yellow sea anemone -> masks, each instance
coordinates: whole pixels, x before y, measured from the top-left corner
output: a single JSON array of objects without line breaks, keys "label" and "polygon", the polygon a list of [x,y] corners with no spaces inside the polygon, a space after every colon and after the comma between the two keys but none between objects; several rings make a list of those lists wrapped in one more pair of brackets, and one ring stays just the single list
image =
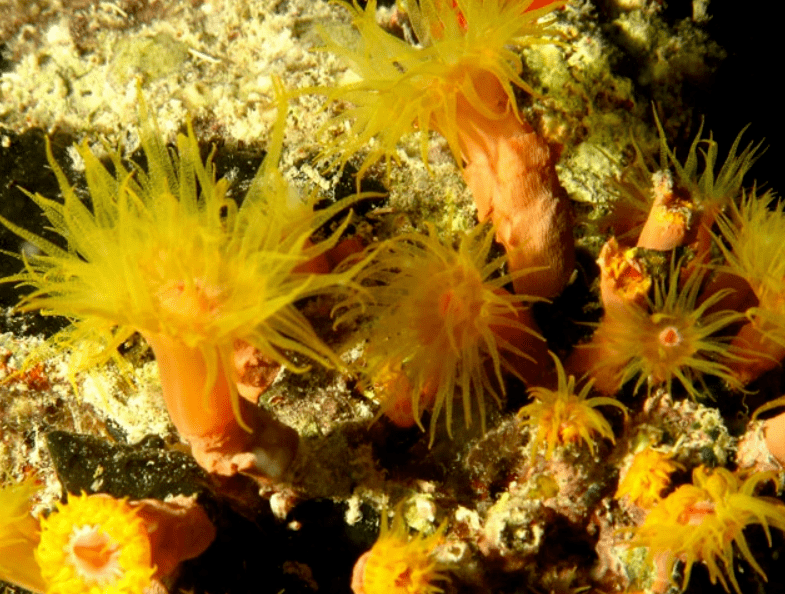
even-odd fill
[{"label": "yellow sea anemone", "polygon": [[[230,474],[262,457],[224,460],[219,468],[200,455],[199,438],[206,438],[207,448],[228,447],[236,452],[258,452],[232,424],[250,432],[273,424],[238,396],[232,355],[237,342],[253,345],[264,358],[301,373],[309,366],[294,362],[293,353],[329,366],[341,365],[339,359],[317,335],[294,302],[350,283],[352,269],[339,274],[307,274],[302,266],[335,245],[348,220],[330,238],[314,246],[310,240],[312,233],[347,203],[313,213],[314,196],[303,202],[292,192],[277,169],[282,143],[286,109],[281,109],[266,159],[240,205],[226,197],[227,179],[216,180],[210,157],[203,163],[192,127],[177,139],[177,152],[168,150],[142,100],[140,137],[147,163],[146,167],[125,163],[118,152],[111,153],[113,168],[109,171],[85,144],[77,149],[84,162],[91,207],[79,198],[48,150],[49,161],[63,193],[63,202],[31,194],[67,247],[62,248],[0,217],[0,222],[39,249],[41,254],[25,259],[24,271],[1,280],[31,286],[33,291],[23,297],[18,309],[68,317],[75,325],[53,339],[59,346],[74,349],[88,365],[116,355],[116,347],[138,330],[155,351],[169,412],[181,435],[190,440],[198,460],[210,470]],[[266,472],[276,474],[282,466],[277,463]],[[296,437],[286,436],[283,440],[296,445]]]},{"label": "yellow sea anemone", "polygon": [[448,579],[439,563],[433,557],[433,550],[442,540],[446,524],[442,524],[434,533],[428,536],[409,536],[400,504],[396,509],[392,525],[388,525],[387,510],[382,511],[379,537],[371,549],[359,558],[354,568],[351,586],[354,594],[436,594],[444,591],[434,583]]},{"label": "yellow sea anemone", "polygon": [[685,567],[681,588],[685,589],[689,581],[692,567],[697,561],[707,567],[712,584],[719,581],[728,592],[728,581],[737,593],[742,593],[734,571],[734,543],[745,560],[765,579],[765,574],[751,552],[742,530],[750,524],[761,524],[771,545],[770,527],[785,531],[785,504],[773,498],[758,497],[753,494],[760,483],[776,479],[776,472],[759,472],[742,481],[726,468],[709,469],[701,465],[693,470],[693,484],[681,486],[659,503],[647,516],[643,524],[635,530],[631,545],[649,547],[649,558],[664,561],[663,572],[665,579],[669,579],[677,562],[682,561]]},{"label": "yellow sea anemone", "polygon": [[32,479],[21,483],[0,488],[0,579],[36,592],[44,592],[46,588],[40,569],[35,559],[34,552],[39,542],[39,524],[31,513],[31,499],[38,489]]},{"label": "yellow sea anemone", "polygon": [[456,248],[441,240],[431,225],[426,233],[405,233],[374,248],[371,262],[356,278],[366,286],[356,301],[343,303],[347,310],[336,323],[355,318],[364,312],[376,318],[368,340],[363,372],[368,384],[375,386],[382,403],[382,411],[407,408],[411,424],[417,423],[424,430],[420,418],[424,409],[432,409],[430,429],[432,443],[439,414],[444,410],[450,436],[454,398],[459,390],[468,427],[476,403],[483,432],[486,418],[485,397],[490,396],[499,401],[504,391],[503,371],[521,377],[520,365],[533,358],[530,353],[542,348],[544,341],[535,331],[524,304],[537,298],[510,294],[502,288],[511,280],[511,275],[499,273],[505,257],[487,261],[493,240],[493,229],[484,224],[462,235]]},{"label": "yellow sea anemone", "polygon": [[151,563],[151,549],[147,527],[128,503],[105,495],[83,495],[70,495],[68,503],[58,503],[57,510],[41,521],[41,540],[35,554],[47,585],[46,594],[142,594],[150,583],[155,570]]},{"label": "yellow sea anemone", "polygon": [[344,165],[352,155],[370,147],[358,173],[358,180],[378,159],[385,158],[388,179],[392,161],[396,160],[396,145],[404,134],[419,130],[422,161],[428,165],[429,130],[437,130],[445,137],[456,160],[460,165],[463,148],[458,131],[465,118],[459,116],[459,103],[465,101],[476,111],[491,119],[500,119],[495,99],[488,101],[488,89],[499,89],[509,105],[502,110],[517,110],[514,94],[515,85],[532,93],[531,87],[520,77],[522,62],[517,50],[532,44],[552,42],[547,23],[537,22],[540,18],[564,4],[561,0],[529,11],[535,0],[435,0],[407,1],[403,3],[418,44],[413,45],[384,30],[376,21],[377,0],[370,0],[363,10],[357,2],[348,7],[359,36],[354,43],[340,42],[325,34],[326,49],[343,58],[361,80],[333,89],[322,90],[329,102],[346,101],[352,105],[331,121],[330,125],[348,123],[348,130],[336,137],[322,153],[323,158]]},{"label": "yellow sea anemone", "polygon": [[608,405],[617,407],[626,415],[626,407],[614,398],[604,397],[588,398],[593,381],[585,382],[579,393],[575,391],[576,379],[571,374],[568,378],[559,358],[550,353],[556,365],[558,384],[556,391],[539,386],[528,389],[533,402],[522,407],[517,414],[520,425],[530,427],[532,431],[530,439],[532,457],[536,454],[541,445],[546,445],[545,458],[550,459],[556,446],[569,444],[581,440],[588,446],[592,454],[596,453],[595,435],[616,442],[610,425],[601,413],[595,409],[599,406]]}]

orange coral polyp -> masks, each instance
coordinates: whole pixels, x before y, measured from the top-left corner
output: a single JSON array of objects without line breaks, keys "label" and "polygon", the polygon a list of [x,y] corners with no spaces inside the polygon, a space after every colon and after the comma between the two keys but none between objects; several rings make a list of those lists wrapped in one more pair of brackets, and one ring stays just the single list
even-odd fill
[{"label": "orange coral polyp", "polygon": [[617,407],[626,415],[626,407],[614,398],[604,397],[588,398],[594,381],[587,381],[578,393],[575,389],[576,379],[571,374],[568,378],[559,358],[552,353],[558,376],[558,385],[555,391],[541,386],[530,388],[529,393],[533,401],[518,410],[517,417],[520,425],[530,427],[532,433],[530,437],[530,452],[533,457],[544,444],[546,459],[550,459],[557,445],[563,446],[582,440],[589,448],[592,454],[596,454],[597,446],[595,435],[608,439],[615,444],[615,438],[610,425],[601,413],[594,409],[599,406],[608,405]]},{"label": "orange coral polyp", "polygon": [[0,580],[12,583],[34,592],[44,592],[47,588],[36,560],[34,552],[40,541],[40,532],[38,523],[31,513],[32,499],[38,490],[34,479],[27,479],[23,483],[0,486]]},{"label": "orange coral polyp", "polygon": [[590,343],[578,347],[578,351],[596,351],[583,354],[579,365],[590,368],[588,372],[603,379],[597,386],[607,393],[617,391],[626,382],[635,379],[635,392],[645,383],[650,387],[664,385],[670,391],[674,379],[680,383],[691,397],[697,398],[700,393],[694,384],[696,380],[704,386],[703,375],[712,375],[725,380],[731,387],[742,388],[741,384],[731,371],[730,363],[743,357],[744,351],[717,334],[730,325],[744,319],[744,314],[730,310],[712,311],[713,307],[721,302],[730,290],[718,291],[698,304],[698,300],[704,274],[693,270],[683,287],[679,285],[681,278],[678,269],[671,269],[669,280],[654,282],[654,297],[645,306],[636,302],[613,308],[614,315],[606,315],[600,323]]},{"label": "orange coral polyp", "polygon": [[687,587],[693,565],[698,562],[706,565],[712,583],[719,581],[727,592],[730,584],[737,594],[742,592],[734,571],[734,544],[745,560],[765,579],[765,573],[751,553],[742,529],[751,524],[761,524],[771,545],[771,526],[785,532],[785,504],[772,498],[756,497],[754,493],[760,483],[776,479],[776,472],[757,472],[743,481],[725,468],[710,469],[700,466],[693,470],[693,484],[680,486],[650,511],[642,525],[635,530],[631,545],[648,547],[650,559],[663,559],[662,571],[667,580],[672,575],[675,564],[680,560],[685,565],[682,589]]},{"label": "orange coral polyp", "polygon": [[644,508],[650,508],[660,501],[662,492],[669,486],[672,474],[677,470],[684,470],[684,466],[673,460],[673,455],[650,448],[646,448],[635,455],[629,467],[625,472],[614,496],[617,500],[627,495],[631,502]]},{"label": "orange coral polyp", "polygon": [[118,500],[105,495],[85,495],[78,496],[72,495],[66,504],[58,503],[56,512],[41,520],[41,539],[35,553],[44,579],[47,583],[46,594],[142,594],[151,583],[155,570],[147,527],[134,509],[124,500]]},{"label": "orange coral polyp", "polygon": [[353,572],[351,586],[354,594],[437,594],[444,591],[435,583],[448,579],[441,566],[433,557],[434,548],[442,541],[446,524],[442,524],[433,534],[427,536],[421,535],[409,536],[402,512],[402,507],[398,506],[391,526],[388,522],[386,509],[382,512],[380,534],[374,546],[357,561]]},{"label": "orange coral polyp", "polygon": [[[410,410],[412,419],[423,429],[421,417],[425,408],[432,408],[430,431],[433,442],[438,417],[444,410],[448,433],[452,435],[453,400],[460,395],[467,427],[475,408],[479,411],[481,428],[485,431],[486,401],[488,396],[499,402],[504,391],[503,372],[522,377],[520,362],[532,359],[545,344],[526,315],[525,303],[539,299],[523,295],[512,295],[502,288],[513,278],[509,274],[498,274],[505,258],[487,262],[493,239],[493,228],[482,225],[462,235],[456,249],[442,241],[430,225],[426,234],[406,233],[373,248],[373,262],[356,277],[367,286],[361,294],[338,307],[347,309],[335,323],[365,315],[376,317],[366,349],[364,374],[367,383],[376,387],[382,404],[381,414],[393,410],[399,424],[409,424],[404,415]],[[408,397],[412,407],[403,406]]]},{"label": "orange coral polyp", "polygon": [[[325,240],[315,245],[310,238],[315,230],[349,204],[352,198],[315,213],[313,209],[315,194],[299,202],[276,167],[282,150],[286,110],[281,106],[268,155],[240,204],[226,198],[228,180],[217,178],[211,159],[202,160],[192,126],[177,138],[177,151],[169,151],[152,117],[141,100],[141,142],[147,166],[129,165],[117,151],[110,154],[114,167],[109,170],[85,144],[78,149],[85,165],[85,176],[90,194],[90,208],[83,202],[48,150],[48,157],[65,199],[61,202],[38,195],[30,195],[68,246],[66,250],[0,217],[0,222],[41,251],[25,261],[24,271],[1,280],[33,287],[18,306],[21,311],[41,310],[73,319],[73,326],[52,339],[57,346],[77,351],[72,360],[72,374],[80,371],[79,360],[91,365],[120,357],[116,348],[136,331],[148,339],[159,362],[163,388],[176,427],[193,446],[196,460],[209,471],[230,475],[242,470],[267,479],[286,466],[296,451],[296,432],[277,423],[261,408],[247,406],[236,389],[237,373],[232,365],[235,343],[251,345],[264,359],[301,373],[310,367],[292,359],[299,356],[333,368],[342,365],[336,354],[320,339],[294,302],[351,284],[352,268],[340,274],[309,274],[302,269],[335,245],[348,222],[348,218]],[[251,431],[269,430],[267,445],[260,434]],[[265,467],[266,454],[277,462]]]}]

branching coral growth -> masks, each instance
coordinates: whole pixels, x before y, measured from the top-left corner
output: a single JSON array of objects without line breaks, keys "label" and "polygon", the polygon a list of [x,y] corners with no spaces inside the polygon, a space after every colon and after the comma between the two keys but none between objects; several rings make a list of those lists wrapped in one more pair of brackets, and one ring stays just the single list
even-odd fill
[{"label": "branching coral growth", "polygon": [[663,577],[669,580],[677,561],[683,562],[685,567],[681,589],[687,588],[693,564],[700,563],[706,564],[712,584],[719,581],[727,592],[730,584],[737,593],[742,593],[734,571],[734,545],[755,571],[765,578],[765,574],[750,550],[743,533],[745,527],[752,524],[762,524],[771,545],[770,527],[785,531],[785,504],[775,499],[755,496],[755,491],[761,483],[775,479],[776,472],[756,473],[743,481],[725,468],[709,469],[701,465],[693,470],[693,484],[681,486],[658,504],[648,515],[642,526],[635,530],[631,546],[648,546],[650,559],[660,558],[664,560]]},{"label": "branching coral growth", "polygon": [[405,233],[373,249],[373,261],[356,277],[366,288],[354,301],[345,302],[342,307],[348,308],[336,323],[355,318],[364,312],[376,318],[366,347],[364,375],[368,383],[375,386],[382,403],[382,413],[392,411],[399,424],[419,424],[424,409],[432,409],[430,427],[432,443],[439,414],[444,410],[450,434],[456,390],[460,393],[467,425],[475,405],[479,412],[481,427],[485,430],[485,398],[490,396],[499,401],[504,391],[503,371],[525,379],[532,355],[544,350],[544,341],[537,333],[528,310],[522,305],[538,299],[520,295],[513,295],[502,288],[513,279],[510,274],[498,274],[505,257],[488,261],[494,231],[488,226],[482,225],[462,235],[456,249],[443,242],[431,226],[426,234]]},{"label": "branching coral growth", "polygon": [[38,248],[41,253],[28,259],[22,272],[2,280],[32,287],[18,307],[72,318],[74,325],[54,342],[77,351],[98,341],[102,348],[100,355],[91,352],[90,363],[115,355],[115,349],[135,331],[140,331],[155,351],[170,416],[183,437],[189,441],[199,462],[211,471],[228,474],[241,470],[265,476],[279,476],[296,452],[297,434],[273,420],[268,414],[238,396],[232,355],[238,341],[252,345],[267,359],[300,373],[309,367],[294,363],[292,352],[326,365],[339,365],[338,358],[317,336],[294,302],[349,282],[353,272],[314,275],[299,271],[304,264],[334,246],[343,227],[325,241],[313,247],[310,234],[346,204],[313,213],[312,202],[295,199],[276,167],[281,151],[285,112],[282,108],[268,155],[240,206],[225,196],[228,181],[215,179],[215,167],[201,160],[193,129],[177,138],[177,152],[169,152],[145,106],[141,101],[141,142],[147,161],[146,168],[125,164],[118,152],[111,152],[113,171],[107,170],[85,144],[77,149],[83,160],[92,208],[82,202],[49,151],[48,156],[63,193],[63,202],[31,194],[68,247],[64,249],[2,218],[0,222]]},{"label": "branching coral growth", "polygon": [[516,281],[516,291],[550,298],[561,291],[572,272],[574,255],[570,205],[555,173],[556,155],[530,125],[521,119],[514,97],[514,87],[532,90],[520,76],[522,62],[515,50],[536,43],[552,43],[547,26],[537,20],[564,3],[555,2],[531,11],[533,0],[424,0],[404,4],[419,45],[413,46],[383,30],[375,20],[376,2],[371,0],[363,11],[356,5],[350,8],[354,24],[361,36],[354,48],[327,39],[327,49],[344,57],[362,80],[335,89],[323,90],[329,101],[347,100],[352,106],[332,120],[336,124],[348,123],[348,131],[337,136],[321,155],[326,159],[343,164],[355,153],[372,144],[358,172],[358,180],[375,161],[385,158],[388,178],[400,136],[419,128],[422,162],[428,163],[428,131],[437,129],[445,138],[474,195],[480,221],[491,220],[496,227],[497,237],[508,251],[511,270],[543,267],[529,278]]},{"label": "branching coral growth", "polygon": [[608,439],[615,443],[613,432],[609,423],[599,411],[595,410],[598,406],[610,405],[619,408],[626,415],[626,408],[616,398],[602,397],[587,398],[592,388],[593,381],[585,382],[579,393],[575,391],[576,379],[571,374],[568,378],[560,360],[551,353],[558,375],[558,385],[556,390],[538,386],[528,389],[533,402],[522,407],[518,412],[518,420],[522,426],[529,426],[533,432],[530,438],[531,446],[531,456],[535,455],[540,446],[546,445],[545,458],[550,459],[556,445],[565,445],[582,440],[589,448],[592,454],[596,453],[595,435]]}]

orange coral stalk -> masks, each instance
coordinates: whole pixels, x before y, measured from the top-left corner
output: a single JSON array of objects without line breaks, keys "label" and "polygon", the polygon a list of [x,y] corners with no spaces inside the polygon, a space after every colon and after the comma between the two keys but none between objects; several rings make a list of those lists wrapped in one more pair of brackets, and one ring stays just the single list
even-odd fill
[{"label": "orange coral stalk", "polygon": [[[770,454],[778,461],[781,466],[785,466],[785,412],[766,420],[764,424],[764,435],[767,448]],[[759,407],[753,414],[752,419],[754,420],[761,414],[768,411],[785,406],[785,396],[782,396]]]},{"label": "orange coral stalk", "polygon": [[[162,390],[171,419],[179,434],[191,445],[191,453],[199,464],[209,472],[229,476],[241,472],[262,477],[279,478],[296,454],[299,439],[296,431],[277,421],[265,410],[251,404],[247,399],[234,396],[226,372],[209,369],[208,360],[200,348],[189,348],[167,335],[143,333],[152,348],[158,364]],[[210,391],[205,392],[204,387],[213,379]]]},{"label": "orange coral stalk", "polygon": [[680,197],[674,189],[672,175],[667,171],[659,171],[652,175],[654,200],[647,218],[637,242],[637,247],[662,251],[668,251],[692,241],[694,230],[695,207],[690,200]]},{"label": "orange coral stalk", "polygon": [[753,315],[752,320],[744,325],[732,340],[731,345],[744,353],[744,357],[728,361],[728,367],[741,385],[745,385],[759,377],[764,373],[778,367],[785,356],[785,344],[783,340],[783,328],[781,323],[777,324]]},{"label": "orange coral stalk", "polygon": [[574,267],[574,241],[572,235],[572,211],[566,194],[559,182],[555,170],[556,156],[542,137],[537,134],[529,124],[519,118],[502,86],[496,78],[487,75],[477,78],[477,91],[487,109],[479,110],[462,96],[458,96],[456,116],[463,124],[456,130],[464,160],[463,176],[474,195],[480,222],[490,218],[496,228],[496,238],[507,250],[510,270],[519,270],[536,267],[541,269],[514,281],[515,290],[548,298],[559,294],[568,281]]}]

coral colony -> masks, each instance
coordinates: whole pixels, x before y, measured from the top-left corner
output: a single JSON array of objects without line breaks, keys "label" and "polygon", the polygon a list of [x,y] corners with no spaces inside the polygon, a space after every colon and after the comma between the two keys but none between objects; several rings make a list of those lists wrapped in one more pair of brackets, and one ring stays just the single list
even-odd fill
[{"label": "coral colony", "polygon": [[[609,184],[609,202],[583,221],[598,229],[596,283],[576,272],[573,206],[556,173],[561,150],[545,136],[542,123],[528,117],[519,98],[544,99],[523,75],[527,48],[571,43],[555,29],[564,0],[402,0],[388,26],[379,24],[375,0],[345,5],[356,37],[348,43],[321,29],[321,50],[343,57],[356,78],[343,85],[286,91],[276,81],[278,115],[264,162],[240,201],[228,197],[230,180],[219,177],[189,123],[169,149],[139,85],[139,132],[145,165],[128,161],[116,150],[103,163],[86,142],[78,146],[88,196],[70,181],[46,144],[62,197],[25,192],[44,214],[55,241],[28,231],[21,222],[0,218],[4,226],[37,249],[20,256],[23,270],[1,280],[30,288],[16,309],[66,317],[72,324],[48,340],[53,350],[70,352],[70,381],[77,389],[82,371],[112,362],[133,378],[119,347],[138,334],[155,355],[163,400],[179,438],[210,482],[215,499],[235,500],[240,484],[253,486],[254,505],[269,504],[279,521],[314,493],[333,499],[325,464],[303,436],[268,410],[260,396],[274,383],[327,371],[352,380],[356,397],[374,408],[362,424],[366,455],[403,444],[451,477],[400,480],[401,467],[378,473],[351,496],[379,510],[378,541],[348,567],[334,567],[355,594],[517,591],[665,592],[716,585],[728,592],[763,591],[785,531],[785,505],[780,496],[785,460],[785,415],[756,419],[785,403],[753,383],[780,367],[785,354],[785,209],[773,192],[742,185],[762,149],[738,136],[726,154],[701,126],[681,161],[656,113],[659,161],[635,142],[635,156]],[[0,493],[0,579],[35,592],[50,594],[136,594],[167,591],[184,560],[200,557],[222,531],[194,496],[135,499],[83,488],[41,511],[43,477],[28,468],[26,479],[9,477]],[[425,168],[434,142],[443,142],[475,200],[477,220],[472,226],[399,223],[360,235],[363,215],[353,213],[363,181],[380,173],[392,185],[401,141],[414,132]],[[356,194],[318,209],[316,193],[301,198],[279,170],[289,102],[307,94],[326,97],[320,163],[335,172],[357,163]],[[602,314],[567,338],[554,336],[547,313],[559,308],[578,318],[565,296],[581,283],[595,292]],[[755,395],[760,409],[732,437],[713,403]],[[40,368],[47,350],[35,350],[13,381]],[[298,575],[314,581],[306,563],[298,562]],[[543,549],[560,558],[543,566]],[[567,541],[592,554],[570,552]]]}]

